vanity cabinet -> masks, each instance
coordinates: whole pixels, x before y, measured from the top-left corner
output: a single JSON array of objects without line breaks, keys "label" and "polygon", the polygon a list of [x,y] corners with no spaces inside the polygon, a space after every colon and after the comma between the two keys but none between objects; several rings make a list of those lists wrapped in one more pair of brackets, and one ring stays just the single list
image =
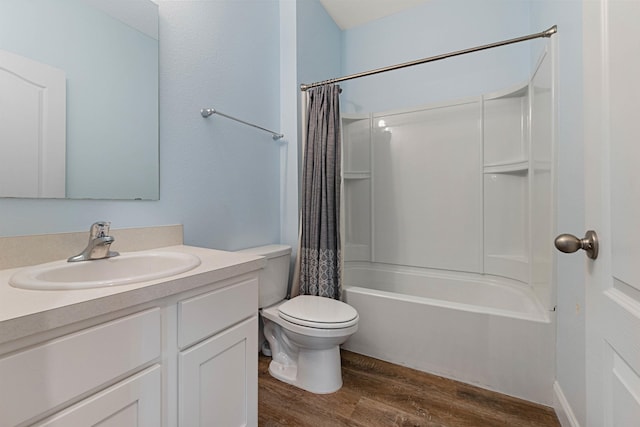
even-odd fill
[{"label": "vanity cabinet", "polygon": [[0,344],[0,426],[84,427],[89,425],[123,427],[257,426],[257,397],[258,269],[158,299],[113,313],[73,324],[59,333],[48,331],[26,338],[20,343]]}]

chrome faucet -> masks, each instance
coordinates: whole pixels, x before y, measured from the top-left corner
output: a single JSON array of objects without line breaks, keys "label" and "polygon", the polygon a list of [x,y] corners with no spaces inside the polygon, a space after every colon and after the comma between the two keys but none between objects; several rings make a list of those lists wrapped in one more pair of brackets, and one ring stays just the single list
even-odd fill
[{"label": "chrome faucet", "polygon": [[93,224],[90,229],[90,235],[87,247],[79,254],[68,258],[68,262],[73,262],[93,260],[113,257],[119,255],[119,252],[110,251],[110,245],[115,241],[114,237],[108,235],[110,226],[110,222],[100,221]]}]

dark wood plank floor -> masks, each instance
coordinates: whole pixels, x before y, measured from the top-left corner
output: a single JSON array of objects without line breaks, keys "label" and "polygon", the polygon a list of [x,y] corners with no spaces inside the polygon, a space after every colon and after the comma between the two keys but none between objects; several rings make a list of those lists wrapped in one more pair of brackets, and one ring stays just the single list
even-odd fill
[{"label": "dark wood plank floor", "polygon": [[316,395],[299,389],[272,378],[267,371],[270,358],[259,355],[259,427],[289,426],[302,427],[341,427],[414,426],[443,427],[482,427],[486,426],[531,427],[560,426],[554,411],[550,408],[472,386],[342,350],[343,386],[338,392],[326,395]]}]

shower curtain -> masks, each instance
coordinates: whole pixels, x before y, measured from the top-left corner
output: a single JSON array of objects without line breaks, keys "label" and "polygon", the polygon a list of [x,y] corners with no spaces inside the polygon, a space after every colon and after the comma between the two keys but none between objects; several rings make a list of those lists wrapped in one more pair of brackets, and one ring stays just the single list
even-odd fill
[{"label": "shower curtain", "polygon": [[340,203],[341,183],[341,146],[339,96],[340,89],[338,85],[325,85],[307,90],[303,98],[303,105],[306,109],[303,132],[305,138],[303,142],[300,224],[300,236],[292,294],[315,295],[339,299],[341,292]]}]

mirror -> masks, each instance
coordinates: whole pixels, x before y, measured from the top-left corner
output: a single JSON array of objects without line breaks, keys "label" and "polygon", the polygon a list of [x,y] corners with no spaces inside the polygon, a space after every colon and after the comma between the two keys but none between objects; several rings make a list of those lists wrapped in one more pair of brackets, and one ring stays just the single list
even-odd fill
[{"label": "mirror", "polygon": [[1,0],[0,5],[0,197],[42,197],[49,198],[157,200],[159,196],[158,65],[158,6],[150,0]]}]

